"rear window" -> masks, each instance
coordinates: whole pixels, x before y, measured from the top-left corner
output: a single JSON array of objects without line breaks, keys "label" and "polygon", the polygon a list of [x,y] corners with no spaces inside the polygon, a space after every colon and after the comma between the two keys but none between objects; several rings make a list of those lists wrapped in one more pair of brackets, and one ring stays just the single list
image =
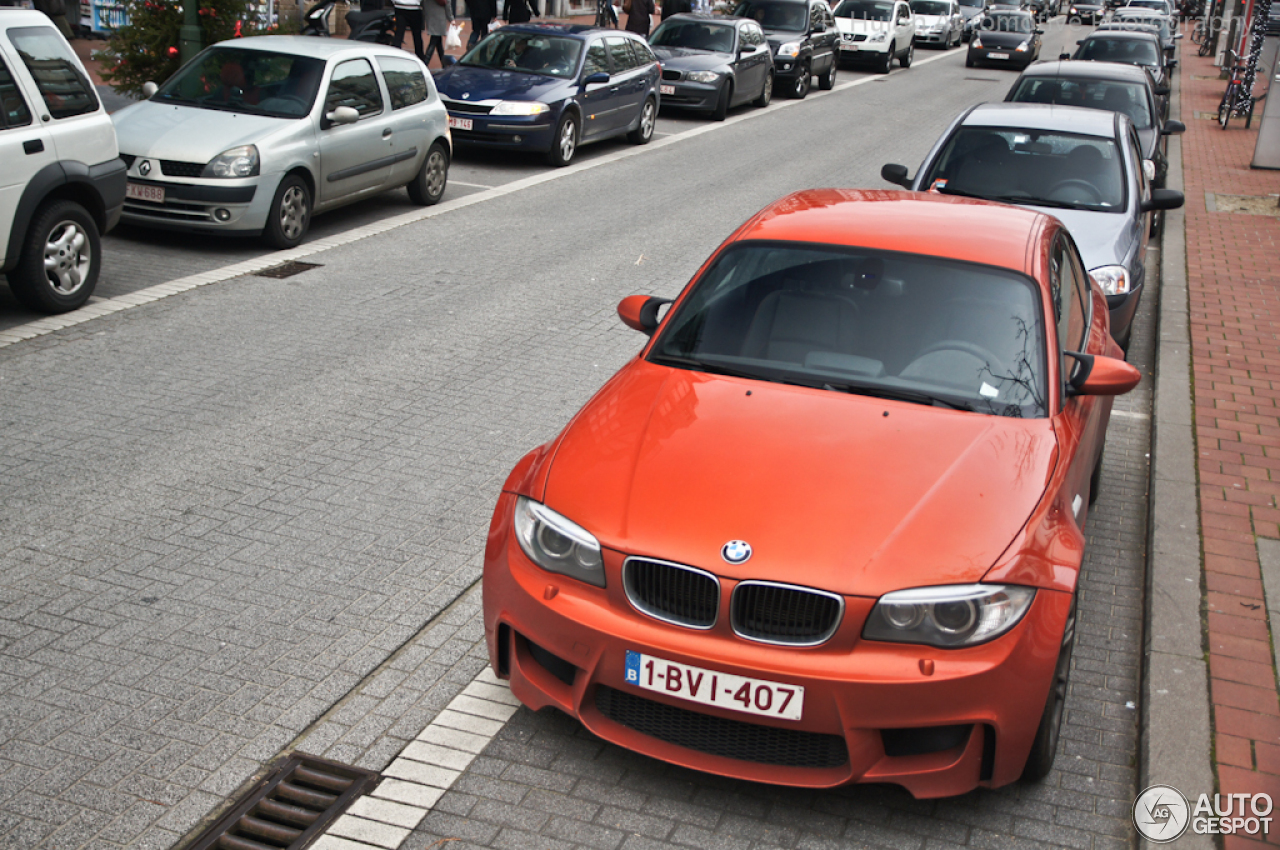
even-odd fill
[{"label": "rear window", "polygon": [[1085,60],[1117,62],[1138,65],[1157,66],[1161,64],[1158,45],[1148,41],[1131,38],[1118,39],[1114,38],[1088,38],[1081,46],[1074,58]]},{"label": "rear window", "polygon": [[1027,102],[1066,105],[1122,113],[1128,116],[1136,128],[1144,130],[1153,126],[1153,119],[1146,86],[1142,84],[1122,82],[1038,77],[1024,77],[1018,83],[1007,99],[1011,102]]},{"label": "rear window", "polygon": [[377,61],[385,80],[393,111],[426,101],[428,95],[427,83],[421,65],[414,60],[383,56],[378,56]]},{"label": "rear window", "polygon": [[809,8],[806,4],[789,2],[760,2],[760,0],[744,0],[734,10],[734,15],[753,19],[767,30],[798,32],[806,32],[809,26]]},{"label": "rear window", "polygon": [[99,101],[91,83],[80,69],[69,47],[57,30],[51,27],[38,26],[9,29],[9,37],[34,80],[51,117],[58,119],[95,112],[99,107]]}]

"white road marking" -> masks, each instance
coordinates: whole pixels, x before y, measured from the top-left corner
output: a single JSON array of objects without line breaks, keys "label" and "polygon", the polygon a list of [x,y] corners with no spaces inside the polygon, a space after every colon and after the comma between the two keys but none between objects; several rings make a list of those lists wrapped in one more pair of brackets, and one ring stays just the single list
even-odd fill
[{"label": "white road marking", "polygon": [[490,185],[465,182],[457,180],[449,179],[448,185],[482,189],[487,190],[495,188],[494,186]]},{"label": "white road marking", "polygon": [[1116,410],[1114,408],[1111,412],[1111,417],[1119,417],[1128,419],[1143,420],[1149,420],[1151,416],[1147,413],[1138,411]]}]

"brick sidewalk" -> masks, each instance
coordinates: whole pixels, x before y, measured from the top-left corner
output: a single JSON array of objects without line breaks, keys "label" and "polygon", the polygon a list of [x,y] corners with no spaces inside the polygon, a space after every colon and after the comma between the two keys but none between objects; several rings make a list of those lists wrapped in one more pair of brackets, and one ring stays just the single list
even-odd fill
[{"label": "brick sidewalk", "polygon": [[[1215,114],[1225,85],[1210,61],[1184,49],[1181,59],[1182,113],[1188,129],[1182,140],[1186,200],[1186,235],[1201,522],[1204,545],[1204,612],[1207,637],[1215,763],[1220,793],[1266,793],[1280,801],[1280,713],[1256,537],[1280,538],[1280,351],[1277,347],[1280,299],[1280,208],[1275,216],[1211,211],[1218,195],[1262,196],[1280,194],[1280,172],[1250,169],[1262,105],[1250,131],[1237,120],[1226,130],[1197,114]],[[1225,850],[1262,845],[1233,835],[1224,839]],[[1270,841],[1280,843],[1280,832],[1273,828]]]}]

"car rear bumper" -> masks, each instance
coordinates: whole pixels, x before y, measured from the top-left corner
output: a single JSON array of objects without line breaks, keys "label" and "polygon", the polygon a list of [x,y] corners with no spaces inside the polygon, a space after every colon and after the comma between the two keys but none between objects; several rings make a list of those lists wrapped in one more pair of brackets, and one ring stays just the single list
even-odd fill
[{"label": "car rear bumper", "polygon": [[[809,787],[831,787],[851,783],[896,783],[920,798],[960,795],[976,787],[1005,785],[1020,777],[1046,700],[1070,600],[1069,594],[1041,589],[1026,616],[1011,632],[988,644],[957,651],[859,640],[858,636],[874,599],[846,597],[845,618],[834,636],[822,646],[802,648],[757,643],[738,638],[725,625],[702,631],[667,624],[636,612],[621,588],[622,554],[605,550],[607,588],[601,589],[540,569],[526,558],[511,532],[512,494],[500,497],[486,548],[484,575],[484,622],[492,666],[524,704],[535,710],[550,706],[574,716],[599,737],[643,754],[704,772],[765,783]],[[793,721],[713,707],[627,683],[625,665],[628,650],[711,671],[804,688],[802,717]]]}]

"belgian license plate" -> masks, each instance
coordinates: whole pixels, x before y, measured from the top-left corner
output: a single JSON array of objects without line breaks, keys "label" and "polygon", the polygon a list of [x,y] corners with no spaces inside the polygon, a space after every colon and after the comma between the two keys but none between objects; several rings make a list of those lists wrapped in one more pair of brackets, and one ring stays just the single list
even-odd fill
[{"label": "belgian license plate", "polygon": [[165,191],[163,187],[146,185],[129,182],[126,185],[126,195],[128,198],[146,201],[156,203],[164,203],[165,197]]},{"label": "belgian license plate", "polygon": [[447,119],[448,126],[453,129],[468,131],[472,130],[473,123],[472,119],[454,117],[451,114]]},{"label": "belgian license plate", "polygon": [[1006,53],[990,52],[992,53],[988,53],[986,58],[991,59],[1007,60],[1010,54]]},{"label": "belgian license plate", "polygon": [[667,95],[675,95],[675,87],[671,85],[660,84],[660,94]]},{"label": "belgian license plate", "polygon": [[855,44],[843,44],[840,46],[842,50],[852,52],[856,52],[859,50],[859,46]]},{"label": "belgian license plate", "polygon": [[739,676],[678,663],[628,650],[626,654],[625,681],[631,685],[697,703],[779,719],[801,720],[803,706],[804,687]]}]

